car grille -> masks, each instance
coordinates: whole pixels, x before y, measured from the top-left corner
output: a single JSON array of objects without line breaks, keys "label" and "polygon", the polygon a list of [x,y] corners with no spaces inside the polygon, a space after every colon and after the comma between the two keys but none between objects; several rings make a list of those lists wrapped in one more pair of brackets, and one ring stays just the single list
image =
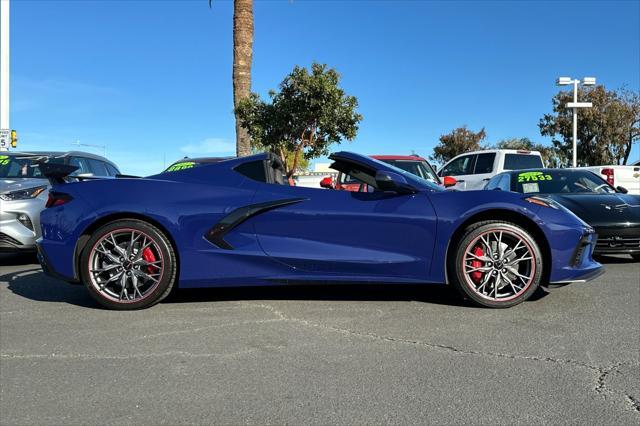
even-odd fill
[{"label": "car grille", "polygon": [[4,233],[0,232],[0,245],[7,245],[18,246],[22,245],[22,243],[14,238]]},{"label": "car grille", "polygon": [[599,237],[596,244],[596,249],[640,249],[640,235],[634,236],[623,236],[616,235],[612,236]]}]

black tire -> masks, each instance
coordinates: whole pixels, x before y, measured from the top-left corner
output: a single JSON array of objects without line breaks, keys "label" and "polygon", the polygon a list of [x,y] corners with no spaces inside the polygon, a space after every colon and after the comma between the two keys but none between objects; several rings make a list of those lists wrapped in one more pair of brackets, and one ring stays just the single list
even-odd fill
[{"label": "black tire", "polygon": [[[81,254],[79,268],[82,281],[92,297],[105,308],[116,310],[133,310],[151,307],[165,298],[170,294],[177,280],[177,258],[170,242],[164,233],[150,223],[135,219],[122,219],[106,224],[95,231],[87,242]],[[116,275],[121,274],[126,274],[124,289],[126,300],[123,299],[122,291],[116,298],[115,291],[120,282],[119,278],[110,284],[106,284]],[[118,264],[112,257],[121,255],[120,261],[124,260],[127,253],[118,255],[116,250],[127,250],[130,245],[132,247],[130,261]],[[145,251],[143,245],[151,241],[149,247],[151,259],[142,258]],[[131,233],[131,240],[138,234],[138,239],[127,245],[126,233]],[[108,241],[113,235],[116,242],[120,239],[119,248]],[[148,286],[141,291],[137,285],[133,287],[133,275],[140,287]],[[106,271],[99,274],[114,274],[105,276],[96,275],[96,271],[102,269]],[[102,249],[107,249],[112,256],[107,255]],[[104,267],[105,262],[112,262],[108,267]],[[140,294],[138,298],[135,289]],[[132,291],[130,296],[127,290]]]},{"label": "black tire", "polygon": [[[497,220],[478,222],[468,227],[459,241],[451,249],[448,261],[448,276],[451,284],[464,298],[479,306],[493,308],[507,308],[521,303],[533,295],[540,285],[543,275],[543,256],[538,244],[531,234],[518,225],[504,221]],[[496,255],[505,254],[504,258],[496,260],[490,258],[492,254],[482,252],[484,247],[486,252],[490,251],[481,239],[486,236],[491,246],[491,236],[496,236],[497,233],[500,237],[502,249],[497,250],[497,239],[495,243]],[[481,250],[480,256],[486,261],[480,261],[473,257],[468,257],[468,250]],[[516,248],[515,252],[509,253],[509,248],[518,247],[517,241],[521,241],[523,248]],[[526,281],[517,277],[515,273],[525,275]],[[523,260],[513,263],[520,255]],[[532,260],[526,260],[529,252]],[[488,295],[483,293],[485,289],[489,291]],[[504,289],[505,295],[498,294]],[[490,291],[495,291],[493,299]],[[473,271],[480,268],[484,271]],[[507,244],[512,241],[512,246]]]},{"label": "black tire", "polygon": [[640,254],[631,254],[632,259],[637,262],[640,262]]}]

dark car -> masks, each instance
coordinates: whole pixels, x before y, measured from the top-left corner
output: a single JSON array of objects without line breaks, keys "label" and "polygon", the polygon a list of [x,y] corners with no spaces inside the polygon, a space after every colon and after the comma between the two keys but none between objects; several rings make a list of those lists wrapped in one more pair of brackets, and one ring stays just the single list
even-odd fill
[{"label": "dark car", "polygon": [[640,196],[628,194],[624,188],[614,188],[603,179],[590,171],[570,169],[537,169],[504,172],[493,177],[484,188],[488,190],[497,190],[512,191],[530,195],[540,195],[552,199],[568,209],[595,228],[598,236],[594,254],[630,254],[635,260],[640,261]]}]

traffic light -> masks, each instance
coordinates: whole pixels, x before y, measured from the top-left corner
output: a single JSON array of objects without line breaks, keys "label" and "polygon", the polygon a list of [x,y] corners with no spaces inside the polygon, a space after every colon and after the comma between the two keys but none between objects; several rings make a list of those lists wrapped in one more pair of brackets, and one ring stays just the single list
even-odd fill
[{"label": "traffic light", "polygon": [[11,130],[11,136],[10,143],[12,148],[16,148],[17,146],[18,139],[16,130]]}]

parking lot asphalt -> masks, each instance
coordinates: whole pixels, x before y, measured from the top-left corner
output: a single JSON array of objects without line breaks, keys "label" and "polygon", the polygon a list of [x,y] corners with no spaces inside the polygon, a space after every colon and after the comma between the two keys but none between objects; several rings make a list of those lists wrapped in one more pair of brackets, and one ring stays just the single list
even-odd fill
[{"label": "parking lot asphalt", "polygon": [[44,276],[32,258],[0,255],[0,424],[111,424],[134,423],[171,424],[202,423],[247,424],[479,423],[557,423],[640,424],[640,265],[620,256],[606,259],[607,273],[594,281],[555,288],[519,306],[504,310],[479,309],[461,302],[447,288],[431,286],[352,286],[181,290],[168,301],[144,311],[116,312],[98,308],[82,286],[72,286]]}]

